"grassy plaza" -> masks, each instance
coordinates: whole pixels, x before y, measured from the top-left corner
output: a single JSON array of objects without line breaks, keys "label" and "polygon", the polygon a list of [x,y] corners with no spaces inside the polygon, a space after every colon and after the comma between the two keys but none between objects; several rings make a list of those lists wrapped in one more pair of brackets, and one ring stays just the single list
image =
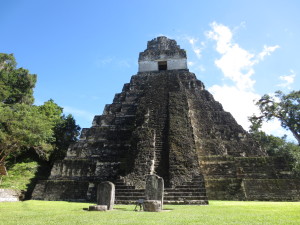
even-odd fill
[{"label": "grassy plaza", "polygon": [[87,211],[87,209],[91,203],[78,203],[59,201],[35,201],[31,200],[22,202],[4,202],[0,203],[0,224],[7,225],[15,224],[13,225],[56,224],[85,224],[89,225],[94,224],[171,224],[216,224],[220,225],[225,224],[265,224],[285,224],[300,224],[300,202],[257,202],[235,201],[210,201],[209,206],[177,205],[165,205],[163,211],[158,213],[150,212],[134,212],[134,205],[115,205],[114,210],[105,212]]}]

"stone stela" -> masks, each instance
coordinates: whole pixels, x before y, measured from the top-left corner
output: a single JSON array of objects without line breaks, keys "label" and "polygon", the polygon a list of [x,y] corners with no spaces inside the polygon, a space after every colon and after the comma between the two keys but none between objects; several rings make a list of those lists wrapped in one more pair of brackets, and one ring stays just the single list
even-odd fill
[{"label": "stone stela", "polygon": [[107,181],[99,184],[97,190],[97,205],[105,205],[107,206],[107,210],[112,210],[114,205],[115,197],[115,185],[111,182]]},{"label": "stone stela", "polygon": [[225,111],[220,103],[216,101],[211,93],[206,90],[205,86],[187,66],[187,55],[185,50],[180,48],[176,41],[162,36],[149,41],[146,49],[139,54],[138,63],[138,71],[114,98],[112,103],[106,105],[102,114],[95,116],[91,127],[82,129],[80,140],[69,146],[65,159],[54,163],[49,179],[39,181],[36,186],[32,195],[34,199],[80,201],[97,201],[97,186],[98,182],[110,181],[116,184],[115,202],[119,204],[135,204],[136,200],[144,198],[145,189],[147,190],[145,177],[149,174],[156,174],[164,180],[164,190],[163,203],[168,204],[188,204],[207,205],[209,199],[220,200],[266,200],[273,201],[300,200],[300,181],[293,176],[292,169],[284,158],[269,157],[265,151],[236,121],[230,113]]},{"label": "stone stela", "polygon": [[161,211],[163,208],[164,188],[164,183],[163,178],[160,177],[156,175],[147,175],[146,179],[145,198],[146,199],[144,202],[144,210],[147,211]]}]

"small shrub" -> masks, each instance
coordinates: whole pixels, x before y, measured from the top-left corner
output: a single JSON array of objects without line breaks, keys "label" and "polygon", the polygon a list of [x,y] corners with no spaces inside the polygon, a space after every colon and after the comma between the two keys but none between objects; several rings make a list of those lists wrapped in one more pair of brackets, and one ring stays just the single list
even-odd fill
[{"label": "small shrub", "polygon": [[36,162],[24,162],[20,163],[17,163],[11,167],[8,171],[8,175],[7,176],[3,176],[2,183],[0,184],[0,188],[9,188],[17,190],[26,190],[28,185],[30,184],[32,178],[34,178],[38,168],[38,163]]}]

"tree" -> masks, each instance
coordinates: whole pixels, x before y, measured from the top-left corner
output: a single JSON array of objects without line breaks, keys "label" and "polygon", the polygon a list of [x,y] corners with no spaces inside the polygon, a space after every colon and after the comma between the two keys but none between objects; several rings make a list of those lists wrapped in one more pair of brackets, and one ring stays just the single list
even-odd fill
[{"label": "tree", "polygon": [[23,103],[26,104],[33,104],[34,100],[33,93],[33,89],[35,86],[37,78],[35,74],[30,74],[29,71],[23,68],[16,68],[16,61],[13,54],[8,54],[0,53],[0,102],[7,104]]},{"label": "tree", "polygon": [[249,131],[252,136],[268,154],[269,156],[273,156],[277,157],[284,158],[286,162],[288,162],[291,167],[291,168],[295,174],[299,176],[300,174],[300,146],[291,142],[286,141],[286,136],[280,138],[272,135],[269,135],[264,132],[260,130],[263,121],[254,119],[251,116],[250,120],[251,124],[250,129],[250,131]]},{"label": "tree", "polygon": [[77,141],[77,137],[79,136],[81,127],[77,125],[75,120],[71,114],[67,116],[63,115],[60,122],[56,124],[55,128],[54,129],[54,134],[55,140],[54,142],[55,148],[50,157],[50,160],[53,165],[54,161],[63,159],[65,156],[69,145]]},{"label": "tree", "polygon": [[31,106],[24,104],[19,104],[9,105],[0,103],[0,162],[3,163],[7,157],[11,155],[16,156],[30,147],[34,148],[41,157],[45,157],[47,151],[51,151],[51,147],[49,144],[53,139],[53,124],[49,121],[45,115],[40,113],[37,106]]},{"label": "tree", "polygon": [[77,140],[79,134],[80,128],[76,123],[71,114],[67,116],[63,115],[63,108],[59,106],[51,99],[40,106],[32,105],[34,101],[33,95],[33,91],[36,81],[36,75],[30,74],[28,70],[21,68],[16,68],[17,64],[13,54],[8,54],[0,53],[0,165],[6,159],[11,156],[17,157],[21,155],[27,157],[33,149],[41,159],[50,160],[61,159],[65,154],[69,144]]},{"label": "tree", "polygon": [[283,128],[290,130],[300,145],[300,91],[293,91],[286,95],[280,91],[276,91],[275,96],[265,95],[255,104],[260,108],[261,116],[252,116],[250,120],[256,121],[257,124],[262,123],[263,120],[269,121],[275,118],[279,119]]},{"label": "tree", "polygon": [[55,103],[53,99],[51,99],[47,101],[42,105],[37,108],[39,108],[39,112],[46,116],[49,121],[55,126],[55,124],[60,122],[62,116],[63,110],[63,108],[59,106]]},{"label": "tree", "polygon": [[59,106],[51,99],[39,107],[39,111],[46,116],[49,121],[53,124],[53,139],[51,143],[53,150],[50,155],[50,160],[52,164],[56,160],[63,159],[67,151],[69,145],[77,140],[78,135],[81,128],[77,125],[75,120],[72,115],[65,116],[63,113],[63,108]]}]

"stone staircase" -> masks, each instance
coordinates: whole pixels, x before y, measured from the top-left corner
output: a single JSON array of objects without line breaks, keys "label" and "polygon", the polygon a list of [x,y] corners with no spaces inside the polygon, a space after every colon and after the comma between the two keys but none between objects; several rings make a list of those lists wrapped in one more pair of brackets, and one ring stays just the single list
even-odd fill
[{"label": "stone staircase", "polygon": [[206,205],[208,204],[208,200],[205,187],[204,180],[202,176],[196,176],[189,182],[185,182],[184,181],[182,185],[175,186],[175,188],[165,188],[164,199],[164,204],[189,204],[202,205]]},{"label": "stone staircase", "polygon": [[[175,186],[175,188],[165,188],[164,197],[164,204],[181,204],[208,205],[208,199],[206,195],[206,190],[204,185],[204,181],[202,176],[196,176],[189,182],[185,182],[181,185]],[[122,179],[118,179],[115,183],[116,187],[115,198],[115,204],[135,204],[138,199],[143,199],[145,191],[144,189],[135,189],[135,186],[130,186],[126,185]]]},{"label": "stone staircase", "polygon": [[143,199],[144,197],[145,190],[143,189],[136,189],[135,186],[126,185],[124,181],[122,179],[118,179],[114,182],[115,186],[115,204],[135,204],[138,199]]},{"label": "stone staircase", "polygon": [[157,171],[159,166],[162,159],[163,149],[162,133],[162,129],[157,126],[156,129],[155,146],[155,159],[154,168],[155,172],[159,172]]}]

